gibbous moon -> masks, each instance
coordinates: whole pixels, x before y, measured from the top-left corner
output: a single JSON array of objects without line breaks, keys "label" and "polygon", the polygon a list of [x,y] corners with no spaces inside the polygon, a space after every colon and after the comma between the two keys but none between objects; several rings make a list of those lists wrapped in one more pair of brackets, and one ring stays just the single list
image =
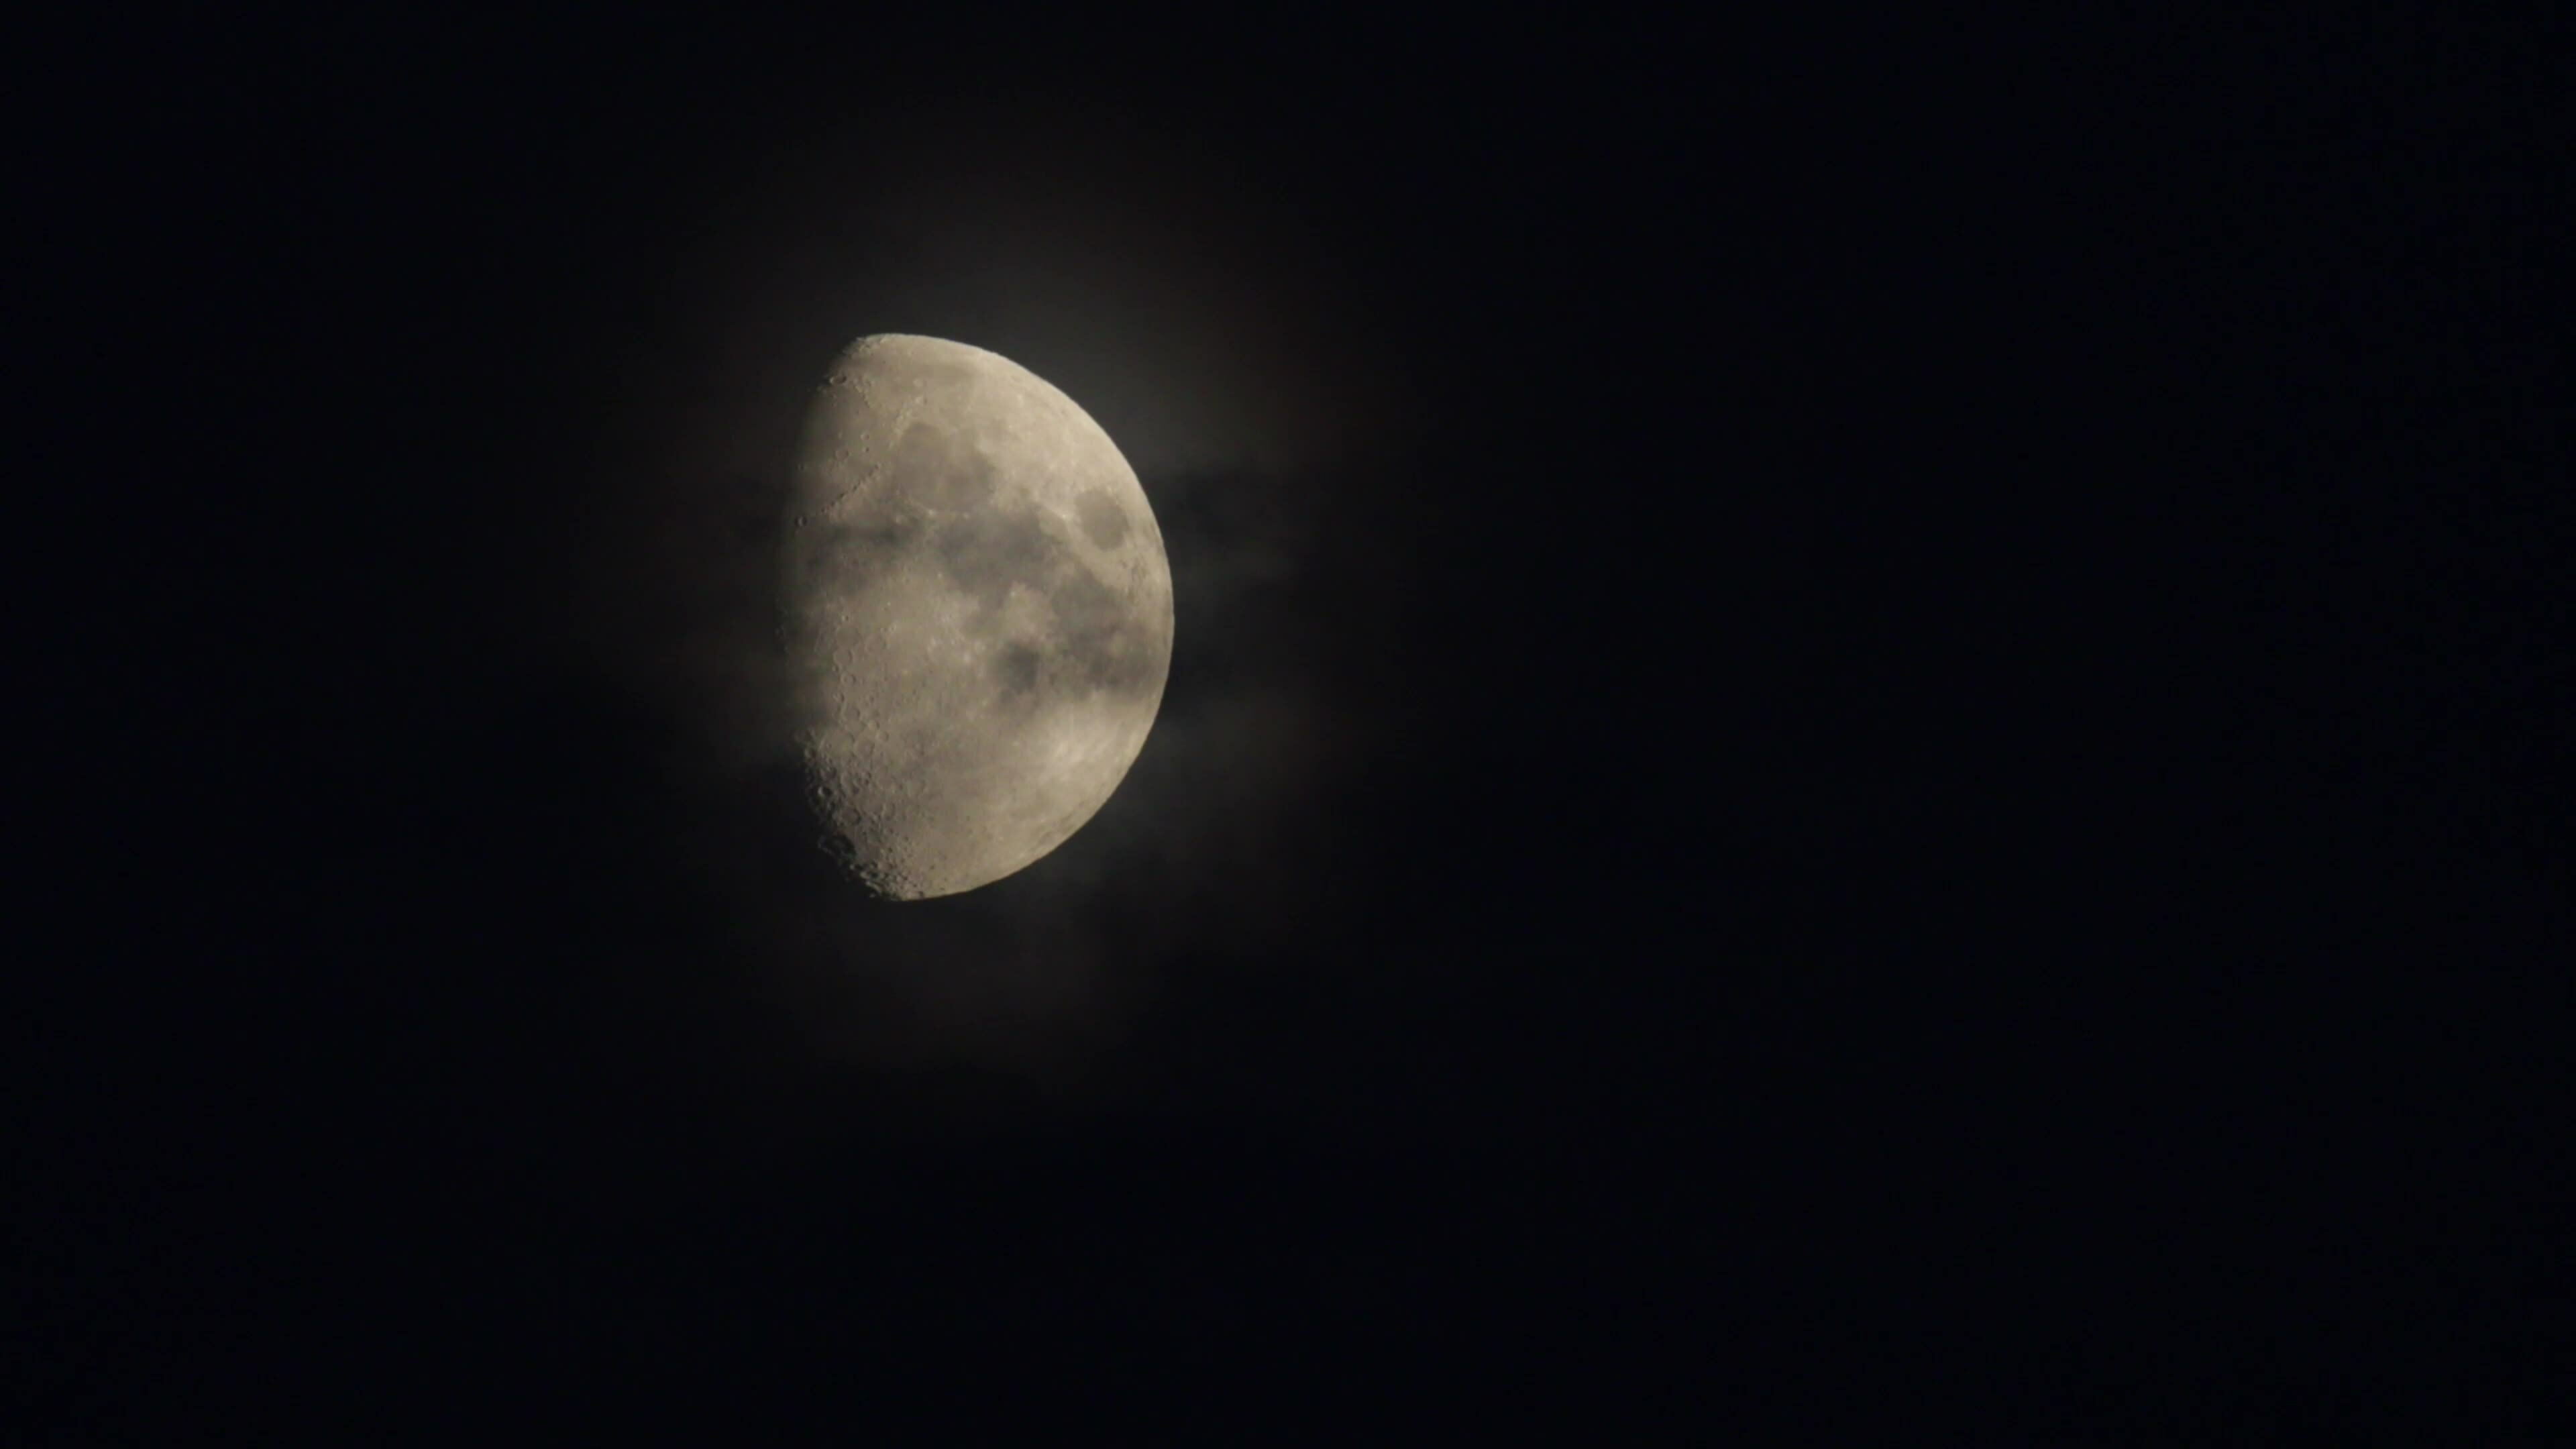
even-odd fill
[{"label": "gibbous moon", "polygon": [[842,859],[875,894],[904,901],[957,894],[1011,875],[1054,850],[1097,813],[1136,760],[1160,707],[1173,641],[1172,582],[1161,534],[1136,475],[1102,428],[1066,395],[1019,365],[985,350],[935,338],[890,334],[860,338],[835,360],[810,409],[790,488],[781,584],[791,706],[809,789]]}]

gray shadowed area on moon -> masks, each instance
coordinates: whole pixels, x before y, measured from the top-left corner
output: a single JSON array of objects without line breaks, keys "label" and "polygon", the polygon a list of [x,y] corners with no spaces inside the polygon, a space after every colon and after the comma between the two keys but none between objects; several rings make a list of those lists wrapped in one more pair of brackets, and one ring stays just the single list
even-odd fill
[{"label": "gray shadowed area on moon", "polygon": [[815,399],[792,477],[780,585],[790,707],[815,803],[850,868],[876,893],[905,901],[957,894],[1013,874],[1052,851],[1100,809],[1141,749],[1160,700],[1173,637],[1171,585],[1159,530],[1139,484],[1110,439],[1071,399],[1006,358],[956,342],[900,335],[863,338],[838,357]]}]

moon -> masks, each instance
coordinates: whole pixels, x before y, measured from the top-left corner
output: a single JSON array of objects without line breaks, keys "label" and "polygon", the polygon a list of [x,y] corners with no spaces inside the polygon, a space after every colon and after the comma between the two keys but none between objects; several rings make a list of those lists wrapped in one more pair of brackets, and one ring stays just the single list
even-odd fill
[{"label": "moon", "polygon": [[788,688],[798,754],[829,845],[865,886],[883,899],[918,900],[965,892],[1014,874],[1053,851],[1097,814],[1141,752],[1165,691],[1174,630],[1171,574],[1160,530],[1135,473],[1104,430],[1064,393],[1021,366],[984,349],[931,337],[885,334],[863,337],[840,353],[811,403],[792,474],[780,580]]}]

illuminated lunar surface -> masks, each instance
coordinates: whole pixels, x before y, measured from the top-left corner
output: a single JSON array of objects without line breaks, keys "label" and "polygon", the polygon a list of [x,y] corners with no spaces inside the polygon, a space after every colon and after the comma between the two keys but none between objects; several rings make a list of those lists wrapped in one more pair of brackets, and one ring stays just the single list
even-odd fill
[{"label": "illuminated lunar surface", "polygon": [[979,348],[924,336],[863,337],[836,359],[809,412],[790,488],[781,598],[797,743],[812,795],[842,859],[879,896],[909,900],[957,894],[1011,875],[1055,850],[1099,811],[1137,758],[1156,717],[1168,673],[1174,626],[1171,576],[1160,531],[1135,474],[1103,429],[1066,395],[1019,365]]}]

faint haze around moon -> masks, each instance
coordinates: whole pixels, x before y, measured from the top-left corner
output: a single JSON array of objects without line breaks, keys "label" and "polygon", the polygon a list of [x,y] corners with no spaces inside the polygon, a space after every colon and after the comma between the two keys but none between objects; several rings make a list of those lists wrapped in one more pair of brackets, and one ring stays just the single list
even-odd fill
[{"label": "faint haze around moon", "polygon": [[1108,436],[1073,400],[1026,369],[983,349],[926,336],[864,337],[840,355],[815,398],[789,488],[781,603],[791,714],[810,793],[847,864],[876,894],[899,901],[951,895],[991,883],[1044,857],[1094,816],[1138,758],[1162,697],[1173,645],[1172,581],[1159,528],[1137,478]]},{"label": "faint haze around moon", "polygon": [[[632,776],[655,799],[678,894],[708,903],[707,976],[604,986],[617,1000],[683,999],[742,1014],[750,1046],[721,1048],[725,1072],[795,1090],[854,1068],[913,1070],[945,1062],[1121,1091],[1198,1037],[1159,1023],[1225,1007],[1254,981],[1310,980],[1323,943],[1399,879],[1376,865],[1404,849],[1396,831],[1352,838],[1353,799],[1382,812],[1389,780],[1419,779],[1442,675],[1419,646],[1467,548],[1439,480],[1459,463],[1432,447],[1444,373],[1408,364],[1425,353],[1407,299],[1370,273],[1371,239],[1334,224],[1333,193],[1081,107],[924,102],[919,133],[892,151],[873,130],[821,126],[754,165],[715,165],[660,186],[665,228],[601,333],[586,418],[527,583],[539,587],[489,643],[536,678],[576,678],[652,744]],[[1177,632],[1150,736],[1098,811],[1037,864],[956,894],[891,903],[862,888],[819,842],[783,609],[796,485],[817,388],[856,336],[946,338],[1010,360],[1078,402],[1134,471],[1166,553]]]}]

